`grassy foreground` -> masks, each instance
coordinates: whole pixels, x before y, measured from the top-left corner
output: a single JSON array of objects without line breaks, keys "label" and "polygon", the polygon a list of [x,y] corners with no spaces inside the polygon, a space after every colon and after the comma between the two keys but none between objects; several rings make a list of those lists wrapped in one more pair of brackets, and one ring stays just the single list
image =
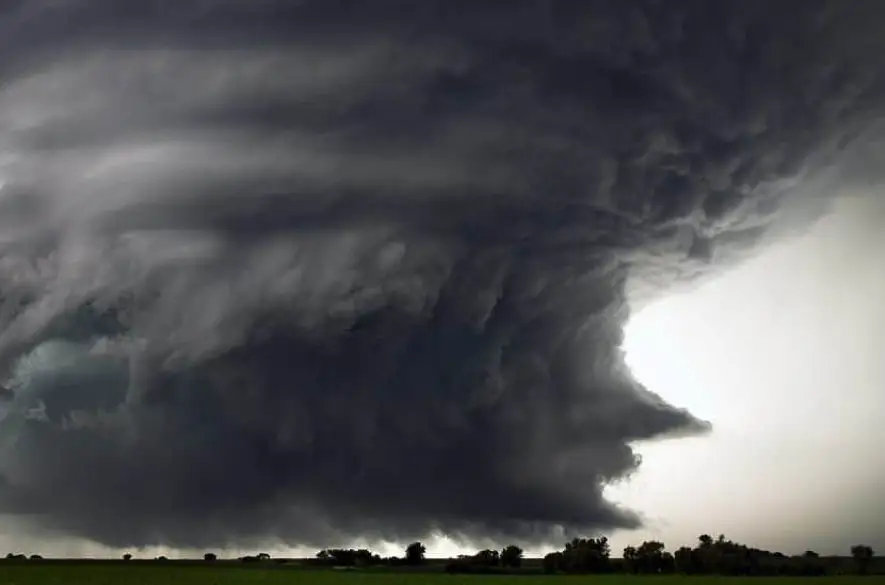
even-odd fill
[{"label": "grassy foreground", "polygon": [[[0,566],[0,585],[245,585],[309,585],[402,585],[483,583],[491,585],[516,582],[524,585],[565,583],[569,584],[590,583],[597,585],[627,585],[634,581],[664,585],[703,585],[708,583],[770,585],[792,582],[797,585],[808,582],[809,578],[770,578],[760,577],[748,578],[707,576],[693,577],[675,576],[643,577],[619,575],[615,576],[467,575],[451,575],[440,573],[353,571],[281,569],[256,569],[222,565],[185,567],[177,566],[74,564],[47,565],[18,565]],[[885,577],[834,576],[809,579],[813,582],[826,581],[833,584],[864,585],[885,584]]]}]

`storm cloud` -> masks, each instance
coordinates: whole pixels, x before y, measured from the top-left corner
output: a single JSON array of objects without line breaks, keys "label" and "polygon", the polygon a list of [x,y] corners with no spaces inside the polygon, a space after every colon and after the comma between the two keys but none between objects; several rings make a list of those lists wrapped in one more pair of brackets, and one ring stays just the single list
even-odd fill
[{"label": "storm cloud", "polygon": [[11,392],[0,428],[0,509],[49,528],[112,545],[204,546],[276,539],[317,546],[357,538],[400,540],[436,533],[537,543],[568,534],[640,526],[641,517],[602,498],[603,485],[637,469],[634,441],[701,433],[710,426],[633,381],[622,359],[622,329],[632,306],[743,257],[794,209],[821,209],[831,186],[851,181],[845,154],[862,148],[882,113],[885,6],[878,2],[644,1],[633,2],[256,0],[159,1],[49,0],[6,3],[0,22],[0,367]]}]

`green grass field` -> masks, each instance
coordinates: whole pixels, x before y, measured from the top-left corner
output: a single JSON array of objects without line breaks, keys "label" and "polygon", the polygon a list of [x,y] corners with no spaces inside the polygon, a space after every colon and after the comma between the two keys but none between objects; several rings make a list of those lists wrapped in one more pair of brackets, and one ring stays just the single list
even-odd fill
[{"label": "green grass field", "polygon": [[[675,576],[653,577],[601,576],[542,576],[538,575],[508,576],[504,575],[472,576],[435,573],[356,571],[343,572],[331,570],[310,571],[295,569],[257,569],[226,566],[206,567],[153,566],[140,564],[120,565],[22,565],[0,566],[0,585],[260,585],[298,585],[302,584],[337,585],[403,585],[481,583],[492,585],[508,582],[515,582],[524,585],[564,583],[568,584],[627,585],[634,580],[659,585],[699,585],[722,582],[731,585],[740,585],[744,582],[754,585],[768,585],[809,582],[809,578],[791,578],[687,577]],[[821,582],[866,585],[885,583],[885,577],[834,577],[810,578],[814,582]]]}]

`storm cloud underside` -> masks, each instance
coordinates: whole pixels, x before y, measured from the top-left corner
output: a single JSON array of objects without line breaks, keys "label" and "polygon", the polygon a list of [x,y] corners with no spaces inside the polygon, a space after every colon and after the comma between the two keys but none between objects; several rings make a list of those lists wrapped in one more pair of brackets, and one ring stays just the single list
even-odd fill
[{"label": "storm cloud underside", "polygon": [[862,148],[884,108],[881,65],[885,8],[878,2],[609,2],[447,1],[393,2],[227,0],[175,2],[8,2],[0,19],[0,293],[0,361],[8,388],[0,431],[0,509],[46,527],[112,545],[203,546],[277,539],[294,544],[320,545],[362,538],[402,540],[435,533],[536,543],[568,534],[641,525],[641,516],[605,501],[601,487],[637,468],[632,441],[705,432],[710,426],[638,385],[625,366],[620,345],[629,307],[743,257],[790,209],[821,209],[832,186],[853,182],[845,153]]}]

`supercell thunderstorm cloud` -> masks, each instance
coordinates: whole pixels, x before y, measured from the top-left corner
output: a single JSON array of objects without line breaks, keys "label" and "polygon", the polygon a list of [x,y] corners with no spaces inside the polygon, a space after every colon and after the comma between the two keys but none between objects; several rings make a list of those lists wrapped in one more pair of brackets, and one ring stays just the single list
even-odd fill
[{"label": "supercell thunderstorm cloud", "polygon": [[633,441],[705,432],[710,426],[634,382],[619,349],[628,312],[655,294],[743,257],[784,214],[822,196],[824,180],[851,181],[842,162],[866,137],[885,108],[880,70],[885,6],[873,1],[507,1],[31,0],[4,3],[0,18],[0,342],[3,419],[0,423],[0,512],[24,515],[39,526],[113,545],[199,546],[267,539],[310,545],[364,538],[401,540],[435,533],[533,543],[565,534],[639,526],[642,518],[603,499],[602,488],[637,468]]}]

